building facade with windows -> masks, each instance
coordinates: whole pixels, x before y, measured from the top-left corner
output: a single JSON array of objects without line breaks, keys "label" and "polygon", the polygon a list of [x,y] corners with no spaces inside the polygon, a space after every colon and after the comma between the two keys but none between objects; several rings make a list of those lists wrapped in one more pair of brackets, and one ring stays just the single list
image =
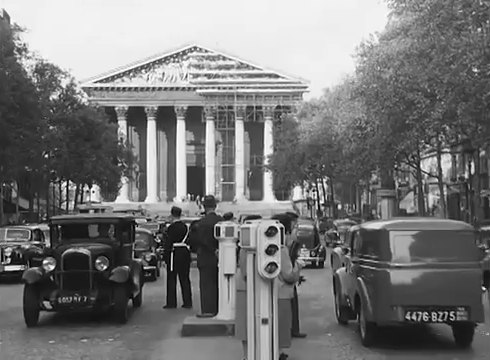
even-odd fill
[{"label": "building facade with windows", "polygon": [[125,66],[87,80],[82,86],[92,103],[104,106],[112,118],[119,125],[119,139],[130,146],[135,156],[131,177],[122,179],[123,184],[116,201],[120,203],[135,202],[153,203],[171,201],[181,201],[189,195],[200,196],[211,193],[223,201],[238,201],[245,200],[271,202],[275,200],[271,173],[264,170],[264,163],[273,150],[273,128],[284,113],[294,113],[308,90],[307,81],[276,72],[226,54],[197,45],[191,45]]}]

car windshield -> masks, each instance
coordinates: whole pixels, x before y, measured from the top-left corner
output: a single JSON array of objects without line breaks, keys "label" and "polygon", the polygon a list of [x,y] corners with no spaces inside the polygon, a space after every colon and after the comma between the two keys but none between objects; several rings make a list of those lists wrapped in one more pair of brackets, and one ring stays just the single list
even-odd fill
[{"label": "car windshield", "polygon": [[150,248],[151,246],[151,236],[148,234],[140,232],[136,232],[135,237],[135,249],[140,250],[146,250]]},{"label": "car windshield", "polygon": [[73,223],[69,224],[63,224],[55,226],[56,242],[87,242],[103,240],[112,241],[116,241],[116,225],[112,223],[94,223],[90,224],[84,223]]},{"label": "car windshield", "polygon": [[431,262],[454,262],[479,261],[479,252],[475,242],[476,238],[474,233],[466,231],[435,230],[429,231],[426,230],[422,231],[403,231],[397,232],[390,238],[391,260],[396,263]]},{"label": "car windshield", "polygon": [[0,241],[4,242],[25,241],[29,241],[31,236],[31,230],[25,229],[21,229],[8,228],[4,229],[0,229]]}]

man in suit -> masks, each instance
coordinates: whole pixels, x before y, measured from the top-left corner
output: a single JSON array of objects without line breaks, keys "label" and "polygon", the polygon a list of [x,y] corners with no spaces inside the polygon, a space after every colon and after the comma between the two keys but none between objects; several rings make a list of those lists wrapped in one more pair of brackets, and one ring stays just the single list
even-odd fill
[{"label": "man in suit", "polygon": [[216,215],[216,200],[213,195],[208,195],[203,198],[202,204],[204,208],[205,215],[199,222],[197,226],[197,266],[199,270],[200,284],[200,288],[201,314],[196,315],[199,317],[213,317],[217,315],[218,311],[218,242],[214,235],[214,227],[216,223],[223,221],[223,217]]},{"label": "man in suit", "polygon": [[182,209],[173,205],[171,209],[171,217],[172,221],[167,230],[167,241],[164,242],[164,257],[167,267],[167,287],[166,304],[163,309],[169,309],[176,308],[177,304],[176,286],[177,276],[178,276],[181,288],[183,304],[182,308],[192,308],[192,299],[190,279],[189,275],[190,271],[191,256],[189,247],[187,243],[188,231],[187,225],[180,220]]}]

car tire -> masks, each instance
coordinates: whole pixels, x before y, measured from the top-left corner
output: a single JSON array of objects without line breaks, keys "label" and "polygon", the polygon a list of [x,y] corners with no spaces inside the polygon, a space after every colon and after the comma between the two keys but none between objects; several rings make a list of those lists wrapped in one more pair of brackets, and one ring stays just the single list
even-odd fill
[{"label": "car tire", "polygon": [[114,291],[114,315],[117,322],[123,324],[127,323],[129,316],[128,305],[129,301],[128,290],[125,285],[120,284],[120,285],[115,286]]},{"label": "car tire", "polygon": [[348,323],[349,318],[348,313],[348,308],[345,306],[341,305],[340,299],[341,293],[340,289],[337,290],[339,291],[334,291],[334,303],[335,313],[337,321],[340,325],[347,325]]},{"label": "car tire", "polygon": [[474,323],[466,322],[459,322],[461,323],[456,323],[452,325],[452,329],[453,335],[455,342],[458,346],[462,348],[466,348],[470,347],[473,341],[476,326]]},{"label": "car tire", "polygon": [[376,324],[368,321],[366,316],[365,305],[361,299],[361,303],[359,307],[358,319],[359,329],[361,340],[362,345],[366,347],[371,347],[375,343],[377,332],[377,328]]},{"label": "car tire", "polygon": [[160,267],[157,267],[156,272],[157,277],[158,279],[161,275],[161,272]]},{"label": "car tire", "polygon": [[39,304],[40,299],[39,292],[35,285],[26,284],[24,287],[23,300],[23,313],[26,326],[29,328],[37,326],[39,321],[40,311],[40,302]]},{"label": "car tire", "polygon": [[322,262],[319,262],[319,268],[323,269],[325,264],[324,265],[324,261],[320,261]]},{"label": "car tire", "polygon": [[139,308],[142,306],[143,296],[143,287],[141,284],[138,295],[134,297],[133,296],[132,303],[134,308]]},{"label": "car tire", "polygon": [[150,281],[154,281],[153,282],[157,280],[158,276],[157,273],[157,269],[154,269],[151,274],[150,279]]}]

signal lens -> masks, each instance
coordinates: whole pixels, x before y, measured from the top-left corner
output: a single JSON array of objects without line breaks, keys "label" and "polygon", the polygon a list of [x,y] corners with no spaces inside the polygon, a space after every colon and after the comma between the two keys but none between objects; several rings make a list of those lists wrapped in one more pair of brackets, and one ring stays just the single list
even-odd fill
[{"label": "signal lens", "polygon": [[266,230],[265,234],[267,237],[271,237],[275,236],[278,232],[278,231],[277,227],[273,226],[271,226]]},{"label": "signal lens", "polygon": [[270,262],[272,263],[267,264],[265,268],[265,271],[270,274],[272,274],[277,271],[278,267],[278,264],[274,262]]},{"label": "signal lens", "polygon": [[271,244],[267,246],[265,250],[266,255],[271,256],[272,256],[278,252],[279,251],[279,247],[278,246],[274,244]]}]

